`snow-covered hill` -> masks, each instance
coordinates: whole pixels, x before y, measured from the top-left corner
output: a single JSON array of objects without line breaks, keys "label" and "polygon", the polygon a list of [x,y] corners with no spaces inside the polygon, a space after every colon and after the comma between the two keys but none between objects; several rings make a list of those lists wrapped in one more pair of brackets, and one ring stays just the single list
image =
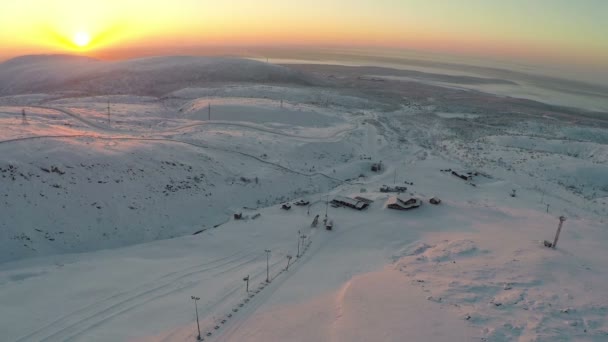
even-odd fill
[{"label": "snow-covered hill", "polygon": [[[241,60],[204,58],[162,58],[110,63],[86,59],[31,57],[5,63],[1,68],[27,77],[20,79],[0,78],[11,92],[30,93],[0,97],[0,329],[3,341],[193,341],[198,333],[191,296],[197,296],[201,332],[206,341],[584,341],[599,342],[608,339],[608,284],[606,168],[608,125],[596,117],[575,117],[574,110],[409,82],[380,81],[320,68],[315,76],[329,81],[323,87],[303,85],[300,75],[285,68]],[[386,206],[396,195],[380,191],[383,185],[408,187],[400,196],[420,198],[422,207],[402,212]],[[327,205],[334,196],[362,196],[372,202],[365,211]],[[553,240],[558,217],[567,216],[557,249],[545,248],[543,240]],[[316,214],[322,220],[326,212],[334,224],[332,231],[310,225]],[[477,174],[466,180],[452,175],[451,170]],[[438,206],[428,203],[436,195],[443,201]],[[371,170],[374,163],[382,163],[381,171]],[[311,202],[307,205],[295,205],[300,198]],[[289,210],[282,209],[281,203],[292,203]],[[251,280],[246,292],[244,278]]]},{"label": "snow-covered hill", "polygon": [[308,84],[310,77],[284,67],[246,59],[217,57],[155,57],[113,62],[106,62],[84,57],[64,55],[50,55],[48,56],[31,56],[19,57],[0,64],[0,95],[70,91],[88,94],[121,94],[160,95],[189,86],[205,85],[215,82],[246,82]]}]

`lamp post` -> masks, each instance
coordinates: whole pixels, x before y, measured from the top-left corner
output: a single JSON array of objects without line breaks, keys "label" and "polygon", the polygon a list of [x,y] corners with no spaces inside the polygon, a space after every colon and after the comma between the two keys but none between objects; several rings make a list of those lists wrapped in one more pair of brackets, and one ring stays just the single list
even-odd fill
[{"label": "lamp post", "polygon": [[285,256],[287,257],[287,265],[285,270],[287,271],[289,267],[290,263],[290,261],[292,258],[292,256],[290,255]]},{"label": "lamp post", "polygon": [[301,234],[299,230],[298,231],[298,243],[297,256],[295,257],[299,258],[300,256],[300,238]]},{"label": "lamp post", "polygon": [[198,333],[197,340],[201,340],[200,326],[199,321],[197,306],[197,301],[201,299],[199,297],[191,296],[191,299],[194,301],[195,305],[196,318],[197,322],[197,327]]},{"label": "lamp post", "polygon": [[[306,236],[307,235],[301,235],[300,237],[302,240],[301,245],[302,243],[302,247],[303,249],[306,247],[304,247]],[[303,252],[304,254],[304,249]]]},{"label": "lamp post", "polygon": [[560,216],[559,219],[560,222],[559,223],[558,229],[557,229],[553,244],[552,243],[552,248],[555,249],[561,232],[562,226],[564,221],[566,221],[566,217],[562,216]]},{"label": "lamp post", "polygon": [[243,277],[243,281],[247,282],[246,283],[246,291],[248,294],[248,290],[249,280],[250,279],[249,275],[247,276],[244,278]]},{"label": "lamp post", "polygon": [[268,283],[270,282],[269,277],[269,257],[271,250],[267,249],[265,249],[265,251],[267,255],[267,275],[266,282]]}]

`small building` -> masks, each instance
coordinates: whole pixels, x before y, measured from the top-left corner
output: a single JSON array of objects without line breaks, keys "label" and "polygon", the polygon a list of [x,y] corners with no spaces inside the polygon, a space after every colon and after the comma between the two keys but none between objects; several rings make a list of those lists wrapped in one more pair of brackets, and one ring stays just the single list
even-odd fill
[{"label": "small building", "polygon": [[396,196],[388,199],[386,204],[388,208],[398,210],[407,210],[416,208],[421,207],[422,201],[416,198],[411,198],[407,199],[400,196]]},{"label": "small building", "polygon": [[375,172],[379,172],[383,170],[383,167],[382,162],[377,162],[379,163],[373,163],[371,166],[371,171]]},{"label": "small building", "polygon": [[354,197],[354,199],[369,204],[373,203],[373,200],[363,197],[359,196],[355,196],[357,197]]},{"label": "small building", "polygon": [[358,210],[362,210],[368,207],[369,205],[370,204],[365,201],[363,201],[355,199],[348,197],[340,196],[336,196],[330,203],[334,206],[344,206],[352,208]]}]

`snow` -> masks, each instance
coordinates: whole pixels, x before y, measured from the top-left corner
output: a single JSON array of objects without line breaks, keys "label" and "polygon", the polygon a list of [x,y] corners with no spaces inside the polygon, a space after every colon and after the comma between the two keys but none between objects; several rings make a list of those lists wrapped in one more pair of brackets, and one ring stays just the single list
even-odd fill
[{"label": "snow", "polygon": [[[538,116],[534,108],[509,115],[468,107],[444,108],[441,87],[433,100],[407,99],[377,85],[372,93],[356,80],[345,90],[298,84],[251,84],[257,71],[227,85],[214,71],[207,87],[186,82],[157,96],[137,91],[140,85],[126,87],[126,94],[52,92],[0,97],[0,330],[5,341],[193,341],[197,334],[192,296],[197,296],[202,336],[208,341],[600,341],[608,339],[608,256],[605,252],[608,205],[606,125],[600,120],[572,122],[560,115]],[[154,70],[187,70],[191,65],[248,68],[233,61],[168,58],[118,63],[151,81],[166,74]],[[384,206],[391,194],[379,192],[382,184],[408,186],[404,198],[419,198],[423,203],[417,210],[392,211]],[[361,196],[374,201],[365,211],[327,206],[326,199]],[[560,215],[567,216],[557,249],[543,247],[543,240],[552,241]],[[334,230],[310,227],[315,214],[323,218],[327,210]],[[474,170],[481,173],[468,182],[441,170]],[[281,203],[309,200],[311,205],[282,210]],[[270,249],[269,266],[270,283],[266,283],[266,249]],[[371,172],[372,163],[383,162],[383,172]],[[18,65],[41,62],[37,58],[8,63]],[[427,204],[435,195],[443,200],[438,206]],[[250,293],[245,292],[245,276],[250,276]],[[282,66],[279,73],[301,75]],[[212,109],[211,121],[206,116],[209,102]],[[108,99],[111,107],[111,121],[107,120]],[[110,83],[122,78],[104,75]],[[487,103],[505,100],[488,96]],[[24,124],[21,117],[23,107],[28,115]],[[293,256],[287,271],[287,255]],[[242,212],[243,220],[232,218]]]}]

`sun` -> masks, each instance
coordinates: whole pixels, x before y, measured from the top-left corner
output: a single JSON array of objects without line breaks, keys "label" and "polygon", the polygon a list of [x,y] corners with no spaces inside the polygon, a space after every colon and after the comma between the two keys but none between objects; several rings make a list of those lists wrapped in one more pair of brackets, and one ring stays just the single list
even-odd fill
[{"label": "sun", "polygon": [[90,35],[86,32],[80,31],[75,34],[73,38],[73,41],[75,45],[82,48],[88,46],[91,40],[91,39]]}]

